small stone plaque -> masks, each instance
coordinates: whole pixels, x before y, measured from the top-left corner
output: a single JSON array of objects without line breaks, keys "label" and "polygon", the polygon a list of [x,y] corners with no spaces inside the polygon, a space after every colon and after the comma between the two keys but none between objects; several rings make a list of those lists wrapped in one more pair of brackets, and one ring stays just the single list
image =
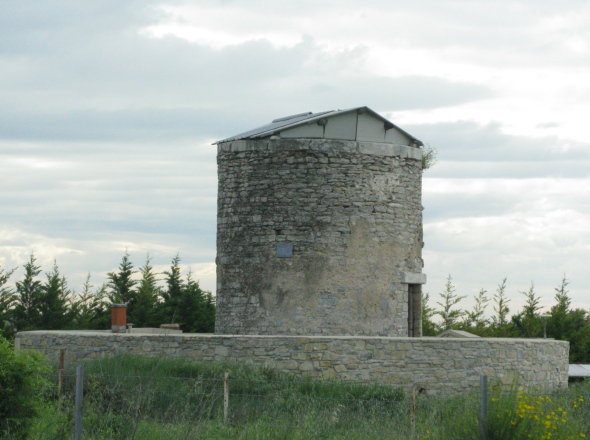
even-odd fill
[{"label": "small stone plaque", "polygon": [[280,258],[292,258],[293,256],[293,245],[292,243],[288,243],[280,242],[282,243],[277,243],[277,257]]}]

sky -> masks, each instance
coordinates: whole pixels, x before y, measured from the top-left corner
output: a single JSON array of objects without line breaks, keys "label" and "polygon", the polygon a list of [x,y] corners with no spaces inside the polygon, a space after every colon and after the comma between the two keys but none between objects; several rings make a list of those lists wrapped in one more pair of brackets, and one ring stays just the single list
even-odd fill
[{"label": "sky", "polygon": [[434,306],[450,274],[458,294],[467,296],[459,306],[470,309],[473,296],[484,288],[490,297],[505,277],[511,313],[523,306],[524,292],[533,282],[545,311],[553,304],[554,289],[566,275],[573,307],[590,308],[590,135],[590,2],[579,0],[448,0],[283,1],[241,0],[152,1],[0,0],[0,269],[19,268],[11,280],[16,282],[32,252],[46,273],[55,261],[73,289],[79,292],[88,272],[95,287],[102,284],[127,251],[136,268],[144,264],[148,253],[157,271],[164,271],[178,253],[185,275],[190,269],[204,289],[215,292],[216,174],[216,147],[210,144],[289,114],[368,106],[438,151],[438,163],[423,174],[425,288]]}]

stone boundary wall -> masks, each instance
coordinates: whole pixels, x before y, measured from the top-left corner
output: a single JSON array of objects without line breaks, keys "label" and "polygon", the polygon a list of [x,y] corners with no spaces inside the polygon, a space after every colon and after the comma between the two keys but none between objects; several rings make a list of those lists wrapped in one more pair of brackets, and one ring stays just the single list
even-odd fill
[{"label": "stone boundary wall", "polygon": [[564,341],[533,339],[477,338],[469,339],[447,338],[424,338],[289,336],[245,336],[198,334],[166,335],[115,334],[103,332],[58,331],[34,331],[17,333],[15,344],[17,349],[32,349],[40,351],[57,364],[60,349],[67,350],[66,363],[73,363],[80,360],[114,355],[129,354],[150,357],[178,357],[203,361],[227,361],[269,367],[301,377],[358,381],[374,381],[405,387],[416,386],[431,394],[446,392],[459,392],[478,388],[480,374],[487,374],[492,382],[508,387],[516,381],[523,386],[550,389],[567,387],[569,343]]}]

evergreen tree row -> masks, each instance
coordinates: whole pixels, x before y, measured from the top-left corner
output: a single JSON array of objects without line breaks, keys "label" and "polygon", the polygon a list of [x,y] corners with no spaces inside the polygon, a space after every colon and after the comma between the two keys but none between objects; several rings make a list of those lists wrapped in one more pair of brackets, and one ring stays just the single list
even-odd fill
[{"label": "evergreen tree row", "polygon": [[[570,363],[590,363],[590,316],[587,310],[572,307],[567,287],[570,283],[565,276],[554,290],[554,304],[544,318],[539,311],[544,308],[532,282],[528,290],[518,292],[526,298],[522,309],[510,316],[509,299],[506,290],[506,278],[499,284],[491,298],[483,288],[474,298],[475,302],[472,310],[462,310],[458,305],[465,297],[457,294],[450,274],[443,292],[439,293],[440,301],[436,303],[439,307],[435,308],[430,305],[430,295],[426,293],[423,297],[423,336],[433,336],[447,329],[463,330],[484,337],[543,338],[546,332],[547,337],[570,342]],[[493,313],[490,318],[486,314],[486,310],[491,302]],[[437,322],[433,321],[435,316],[442,318]]]},{"label": "evergreen tree row", "polygon": [[[77,294],[68,287],[66,278],[60,274],[57,264],[41,278],[42,271],[33,254],[25,265],[23,278],[15,283],[14,288],[8,287],[8,281],[17,269],[7,270],[0,267],[0,334],[10,338],[16,331],[74,329],[84,330],[110,329],[110,304],[127,304],[127,321],[137,327],[157,327],[165,323],[178,323],[184,332],[205,333],[214,331],[215,313],[215,302],[211,293],[202,290],[190,272],[183,278],[180,267],[180,257],[174,257],[169,270],[159,274],[154,271],[148,255],[143,266],[136,271],[126,252],[117,271],[107,273],[107,282],[95,289],[88,276],[81,293]],[[464,330],[483,337],[504,337],[541,338],[546,330],[547,337],[570,341],[570,363],[590,363],[590,314],[585,310],[572,307],[567,287],[570,281],[564,276],[554,295],[555,304],[551,308],[547,318],[542,318],[539,313],[543,306],[532,282],[528,291],[518,292],[525,297],[525,305],[516,313],[510,316],[506,279],[502,280],[491,297],[484,288],[475,296],[473,310],[463,310],[458,306],[465,297],[458,295],[450,274],[436,307],[431,306],[429,293],[423,294],[423,336],[433,336],[447,329]],[[493,313],[489,318],[486,311],[491,302]],[[435,315],[441,318],[437,323]]]},{"label": "evergreen tree row", "polygon": [[190,272],[184,278],[181,272],[179,256],[174,257],[169,270],[161,274],[155,273],[148,256],[143,266],[136,271],[126,252],[117,271],[108,273],[107,282],[94,289],[88,274],[81,293],[77,294],[69,288],[65,277],[61,275],[56,262],[50,271],[41,276],[42,271],[33,254],[25,265],[23,278],[11,288],[7,284],[16,269],[6,270],[0,267],[0,334],[10,338],[18,331],[37,330],[89,330],[110,329],[110,304],[127,304],[127,321],[137,327],[157,327],[166,323],[178,323],[184,332],[205,333],[214,331],[215,311],[215,302],[211,292],[203,291]]}]

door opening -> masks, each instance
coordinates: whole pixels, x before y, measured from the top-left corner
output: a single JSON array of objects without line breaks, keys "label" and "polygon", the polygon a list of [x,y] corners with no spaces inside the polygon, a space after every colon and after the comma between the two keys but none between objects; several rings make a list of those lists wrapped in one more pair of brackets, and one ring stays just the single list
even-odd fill
[{"label": "door opening", "polygon": [[421,284],[408,284],[408,337],[422,337],[422,307],[421,288]]}]

